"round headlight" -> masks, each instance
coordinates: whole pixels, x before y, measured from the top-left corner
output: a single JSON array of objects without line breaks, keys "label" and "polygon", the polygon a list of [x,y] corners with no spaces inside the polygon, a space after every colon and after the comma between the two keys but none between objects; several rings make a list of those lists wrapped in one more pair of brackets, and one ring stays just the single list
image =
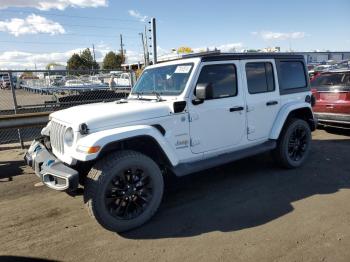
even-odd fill
[{"label": "round headlight", "polygon": [[64,136],[64,141],[66,145],[71,146],[73,144],[74,138],[74,134],[73,129],[69,127],[69,128],[66,129]]}]

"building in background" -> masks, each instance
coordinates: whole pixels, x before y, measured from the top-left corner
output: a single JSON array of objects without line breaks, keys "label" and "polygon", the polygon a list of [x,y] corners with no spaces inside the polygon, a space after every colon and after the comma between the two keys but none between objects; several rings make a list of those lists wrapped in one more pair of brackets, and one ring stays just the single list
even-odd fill
[{"label": "building in background", "polygon": [[305,59],[305,62],[306,60],[308,64],[313,63],[324,63],[331,60],[338,62],[345,60],[350,60],[350,51],[345,52],[335,52],[330,51],[326,52],[298,52],[296,53],[304,55]]}]

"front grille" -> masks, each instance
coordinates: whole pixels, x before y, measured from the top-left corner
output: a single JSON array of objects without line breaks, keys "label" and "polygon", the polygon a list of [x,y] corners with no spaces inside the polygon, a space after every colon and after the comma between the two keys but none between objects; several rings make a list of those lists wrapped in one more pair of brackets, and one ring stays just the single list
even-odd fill
[{"label": "front grille", "polygon": [[53,121],[51,122],[50,135],[50,140],[52,148],[61,154],[65,153],[64,152],[64,133],[66,129],[66,126],[63,125]]}]

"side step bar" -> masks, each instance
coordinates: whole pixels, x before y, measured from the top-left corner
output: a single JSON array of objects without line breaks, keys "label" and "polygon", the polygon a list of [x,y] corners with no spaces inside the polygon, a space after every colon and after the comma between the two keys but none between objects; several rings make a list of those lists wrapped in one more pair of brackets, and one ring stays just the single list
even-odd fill
[{"label": "side step bar", "polygon": [[184,176],[196,172],[211,168],[217,166],[225,164],[244,158],[262,153],[276,148],[277,142],[274,140],[269,140],[269,141],[254,147],[240,150],[230,153],[223,154],[218,156],[193,162],[180,164],[172,168],[172,170],[176,176]]}]

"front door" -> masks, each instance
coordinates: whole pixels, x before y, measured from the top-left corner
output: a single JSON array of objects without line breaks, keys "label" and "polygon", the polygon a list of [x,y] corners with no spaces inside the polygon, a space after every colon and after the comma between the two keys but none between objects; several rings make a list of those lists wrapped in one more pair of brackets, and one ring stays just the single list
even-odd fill
[{"label": "front door", "polygon": [[274,60],[248,60],[246,61],[242,61],[242,71],[245,72],[245,79],[247,107],[247,118],[248,126],[247,130],[248,134],[248,140],[255,140],[268,138],[280,107],[279,91],[277,85],[276,77],[277,75]]},{"label": "front door", "polygon": [[[237,61],[227,61],[223,62],[216,62],[204,63],[201,65],[200,72],[198,77],[197,84],[211,84],[213,88],[213,96],[198,104],[189,103],[190,122],[191,149],[193,153],[200,153],[232,147],[240,143],[245,134],[246,126],[246,119],[244,98],[241,88],[239,65]],[[193,96],[195,99],[195,90]]]}]

